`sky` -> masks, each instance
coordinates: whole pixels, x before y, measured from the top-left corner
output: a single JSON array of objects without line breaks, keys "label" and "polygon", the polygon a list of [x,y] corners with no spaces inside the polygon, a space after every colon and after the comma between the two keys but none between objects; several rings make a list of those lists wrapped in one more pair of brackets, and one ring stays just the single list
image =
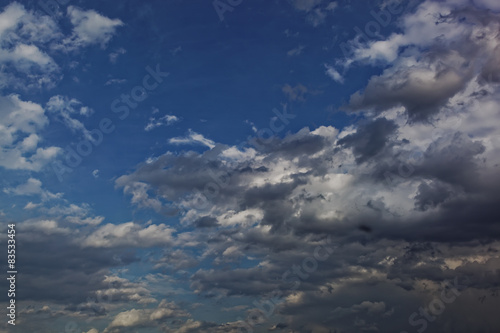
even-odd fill
[{"label": "sky", "polygon": [[[7,248],[7,224],[16,224],[16,325],[9,324],[4,313],[0,333],[190,333],[299,332],[303,333],[410,332],[499,333],[500,227],[500,3],[495,0],[404,1],[392,0],[172,0],[164,1],[29,0],[0,2],[0,215],[2,248]],[[9,284],[3,277],[1,307],[7,309]],[[6,252],[1,267],[7,272]]]}]

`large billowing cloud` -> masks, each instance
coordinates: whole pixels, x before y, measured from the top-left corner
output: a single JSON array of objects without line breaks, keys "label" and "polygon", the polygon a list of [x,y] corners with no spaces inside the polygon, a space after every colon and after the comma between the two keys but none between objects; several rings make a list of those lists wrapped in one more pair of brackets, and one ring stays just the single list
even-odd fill
[{"label": "large billowing cloud", "polygon": [[[204,152],[167,153],[138,166],[135,171],[117,179],[116,185],[132,196],[132,202],[139,207],[165,213],[180,212],[182,226],[194,229],[185,240],[205,246],[199,260],[210,259],[214,266],[199,268],[191,277],[191,287],[196,293],[210,297],[252,297],[265,300],[279,291],[279,302],[274,303],[270,322],[252,325],[256,332],[279,327],[304,332],[410,331],[423,327],[423,322],[410,326],[409,317],[423,304],[428,305],[454,282],[459,295],[436,322],[427,321],[427,332],[485,330],[500,325],[487,307],[499,303],[498,297],[489,297],[487,306],[476,299],[481,295],[491,293],[498,284],[500,216],[496,206],[500,198],[498,164],[499,160],[500,104],[495,55],[499,44],[499,17],[491,11],[428,1],[402,19],[402,32],[360,47],[347,62],[367,61],[375,65],[383,63],[386,68],[381,75],[372,77],[365,88],[352,96],[347,109],[366,112],[363,122],[340,130],[325,125],[312,131],[306,128],[284,137],[257,141],[254,146],[238,147],[215,143]],[[329,249],[323,262],[313,257],[319,245]],[[223,267],[232,263],[245,263],[244,267],[230,270]],[[314,2],[297,2],[303,7]]]},{"label": "large billowing cloud", "polygon": [[390,65],[381,75],[372,77],[363,91],[359,91],[352,95],[347,109],[355,111],[366,110],[382,111],[393,106],[404,106],[410,121],[422,121],[431,118],[471,81],[477,79],[477,74],[481,73],[481,78],[491,81],[498,80],[499,68],[497,58],[499,45],[498,36],[499,23],[497,14],[470,8],[464,9],[463,5],[459,6],[455,3],[425,2],[417,8],[414,14],[405,16],[401,21],[402,33],[394,33],[386,39],[354,44],[352,57],[343,60],[346,65],[358,62],[367,62],[373,64],[381,63]]}]

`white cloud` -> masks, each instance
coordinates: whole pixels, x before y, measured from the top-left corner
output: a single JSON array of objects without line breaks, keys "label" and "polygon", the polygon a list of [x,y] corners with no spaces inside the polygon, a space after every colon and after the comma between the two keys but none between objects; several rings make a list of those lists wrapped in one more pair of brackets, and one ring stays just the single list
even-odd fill
[{"label": "white cloud", "polygon": [[289,56],[296,56],[300,55],[305,47],[301,45],[299,45],[299,46],[295,48],[288,51],[287,54]]},{"label": "white cloud", "polygon": [[93,113],[93,110],[85,106],[83,106],[81,102],[73,98],[71,99],[65,96],[57,95],[50,98],[46,105],[48,111],[60,117],[63,123],[70,129],[74,132],[81,132],[89,141],[94,141],[94,139],[81,121],[72,117],[72,115],[81,115],[88,116]]},{"label": "white cloud", "polygon": [[115,51],[116,52],[111,52],[109,55],[110,62],[115,64],[119,56],[126,53],[126,50],[124,48],[120,48]]},{"label": "white cloud", "polygon": [[36,208],[40,206],[40,204],[34,204],[34,203],[30,201],[31,202],[28,202],[24,208],[26,210],[30,210]]},{"label": "white cloud", "polygon": [[188,136],[184,137],[178,137],[172,138],[168,140],[169,143],[177,145],[186,144],[192,144],[190,145],[200,144],[208,147],[211,149],[215,147],[215,143],[211,140],[206,138],[201,134],[195,132],[190,129],[189,128]]},{"label": "white cloud", "polygon": [[14,188],[8,188],[4,189],[4,193],[24,196],[39,195],[44,202],[51,199],[57,199],[62,197],[62,193],[55,194],[43,189],[42,188],[42,183],[40,180],[33,178],[29,178],[25,184],[22,184]]},{"label": "white cloud", "polygon": [[19,224],[20,231],[21,230],[24,232],[41,232],[47,235],[60,234],[67,234],[71,233],[71,230],[67,228],[63,228],[59,227],[57,222],[53,220],[29,220]]},{"label": "white cloud", "polygon": [[155,326],[157,321],[167,318],[175,318],[188,316],[188,313],[178,308],[178,307],[175,303],[162,300],[156,309],[132,309],[118,313],[109,325],[103,332],[110,332],[109,330],[114,328],[125,327],[150,326]]},{"label": "white cloud", "polygon": [[68,6],[67,13],[73,25],[73,33],[71,37],[64,40],[64,44],[70,49],[76,49],[87,45],[98,44],[104,49],[114,35],[117,28],[123,25],[122,21],[118,19],[112,19],[105,17],[93,10],[89,10],[85,11],[75,6]]},{"label": "white cloud", "polygon": [[96,295],[100,298],[118,300],[129,302],[136,302],[140,304],[146,304],[157,303],[157,300],[151,297],[151,293],[148,289],[146,283],[142,282],[133,282],[121,277],[113,275],[114,276],[106,276],[102,282],[108,288],[101,289],[96,291]]},{"label": "white cloud", "polygon": [[60,152],[60,148],[56,147],[50,147],[42,148],[38,146],[42,139],[38,133],[46,126],[49,122],[42,107],[38,104],[31,102],[21,100],[18,95],[10,95],[6,97],[0,97],[0,165],[8,169],[15,169],[39,171],[45,165],[54,158]]},{"label": "white cloud", "polygon": [[4,63],[8,62],[12,62],[17,70],[28,73],[31,67],[31,66],[35,65],[44,71],[48,72],[57,70],[57,66],[54,62],[52,58],[45,53],[41,51],[38,47],[34,45],[18,44],[13,49],[9,50],[2,49],[0,53],[0,62]]},{"label": "white cloud", "polygon": [[325,72],[330,78],[339,83],[343,83],[344,82],[344,78],[342,76],[336,69],[331,66],[327,64],[325,64],[326,72]]},{"label": "white cloud", "polygon": [[119,247],[123,246],[134,247],[144,247],[163,246],[172,244],[173,240],[173,234],[175,230],[164,224],[154,225],[154,224],[144,227],[133,222],[127,222],[129,223],[116,224],[107,224],[101,227],[81,241],[82,246],[89,247]]},{"label": "white cloud", "polygon": [[150,118],[148,123],[145,128],[146,131],[150,131],[155,128],[162,126],[169,126],[179,121],[180,121],[180,119],[174,115],[165,115],[165,116],[158,118],[152,117]]},{"label": "white cloud", "polygon": [[11,86],[24,89],[45,86],[52,87],[54,83],[59,77],[59,68],[52,58],[40,48],[49,48],[49,42],[60,39],[62,35],[59,30],[56,24],[50,17],[41,15],[39,13],[27,11],[21,4],[14,2],[4,8],[0,15],[0,60],[0,87]]},{"label": "white cloud", "polygon": [[81,225],[98,225],[104,220],[104,216],[91,217],[87,217],[83,218],[79,216],[70,216],[66,217],[66,220],[71,223]]},{"label": "white cloud", "polygon": [[125,83],[128,81],[125,79],[120,79],[115,78],[111,79],[108,79],[110,80],[106,81],[105,85],[108,86],[108,85],[121,84]]}]

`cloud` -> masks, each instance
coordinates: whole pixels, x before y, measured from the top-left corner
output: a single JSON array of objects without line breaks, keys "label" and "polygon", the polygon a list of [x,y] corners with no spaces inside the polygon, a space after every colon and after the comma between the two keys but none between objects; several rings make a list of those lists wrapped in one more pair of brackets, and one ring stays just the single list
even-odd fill
[{"label": "cloud", "polygon": [[189,316],[186,312],[180,309],[175,303],[162,300],[156,309],[133,309],[118,313],[109,325],[103,332],[115,332],[112,328],[141,327],[153,327],[157,325],[157,322],[169,318],[176,318]]},{"label": "cloud", "polygon": [[84,124],[79,120],[72,117],[72,116],[77,115],[90,116],[93,112],[93,110],[85,106],[82,106],[82,103],[76,99],[73,98],[71,99],[65,96],[57,95],[50,98],[46,105],[48,111],[53,114],[57,117],[73,132],[81,132],[85,138],[92,142],[95,140],[90,132],[86,128]]},{"label": "cloud", "polygon": [[325,72],[330,78],[339,83],[343,83],[344,81],[344,79],[340,73],[333,67],[327,64],[325,64],[326,72]]},{"label": "cloud", "polygon": [[0,21],[3,23],[0,26],[0,59],[1,69],[0,88],[4,88],[10,86],[22,89],[38,88],[43,87],[52,87],[56,81],[60,78],[60,69],[51,56],[41,49],[50,48],[51,43],[61,38],[62,35],[56,23],[50,17],[41,15],[36,12],[27,11],[24,6],[16,2],[13,2],[5,7],[0,14]]},{"label": "cloud", "polygon": [[108,86],[108,85],[121,84],[125,83],[128,81],[125,79],[118,79],[114,78],[116,79],[110,79],[106,81],[105,85]]},{"label": "cloud", "polygon": [[336,8],[338,4],[335,2],[330,2],[327,4],[322,0],[289,0],[295,9],[299,11],[307,13],[306,17],[306,21],[315,27],[319,26],[319,25],[324,23],[326,18],[328,14],[332,13]]},{"label": "cloud", "polygon": [[123,25],[122,21],[118,19],[112,19],[105,17],[93,10],[86,10],[86,11],[74,6],[69,6],[67,9],[67,13],[73,26],[72,36],[63,41],[66,46],[69,50],[73,50],[82,47],[94,44],[100,44],[101,48],[105,48],[115,33],[117,28]]},{"label": "cloud", "polygon": [[147,288],[147,284],[144,282],[132,282],[124,278],[113,275],[105,275],[101,283],[106,287],[95,292],[97,299],[128,303],[135,302],[139,304],[145,305],[153,303],[157,303],[156,299],[152,298],[151,291]]},{"label": "cloud", "polygon": [[383,118],[379,118],[359,128],[354,134],[349,134],[339,140],[337,143],[346,147],[351,147],[358,163],[362,163],[368,159],[373,158],[379,153],[386,148],[391,135],[394,134],[397,129],[397,125],[393,121]]},{"label": "cloud", "polygon": [[29,221],[25,221],[20,227],[20,230],[24,230],[29,229],[30,231],[34,231],[41,232],[47,235],[60,234],[69,234],[71,231],[67,228],[63,228],[59,227],[57,222],[53,220],[33,220]]},{"label": "cloud", "polygon": [[[497,311],[500,301],[495,292],[499,282],[500,249],[498,221],[499,184],[500,87],[497,83],[498,24],[491,12],[463,7],[460,14],[448,3],[426,2],[402,18],[400,33],[365,44],[352,44],[360,49],[351,59],[359,65],[383,66],[364,88],[355,93],[347,106],[348,112],[363,112],[361,119],[343,128],[322,125],[313,131],[306,127],[285,135],[240,146],[221,144],[190,130],[186,136],[171,139],[171,144],[203,144],[210,150],[165,153],[137,165],[133,170],[116,178],[115,185],[145,216],[158,212],[161,222],[102,223],[105,218],[91,215],[90,204],[73,204],[59,198],[38,205],[30,202],[24,207],[48,215],[18,223],[24,271],[21,302],[39,302],[44,305],[29,315],[96,319],[110,333],[146,329],[170,332],[236,332],[247,325],[243,320],[215,323],[199,320],[183,309],[183,303],[157,302],[158,296],[167,295],[169,299],[199,297],[206,305],[212,300],[233,311],[232,316],[256,313],[255,307],[269,311],[272,320],[258,324],[255,330],[315,332],[358,331],[398,332],[408,328],[408,317],[450,290],[455,281],[462,285],[459,295],[429,327],[429,331],[441,332],[451,328],[456,332],[487,331],[499,326]],[[40,132],[49,122],[42,107],[8,96],[15,108],[1,108],[2,126],[12,128],[2,133],[2,144],[16,148],[27,161],[42,142]],[[46,190],[33,176],[24,183],[10,185],[5,190],[10,194],[43,196]],[[167,272],[132,280],[123,277],[134,274],[118,268],[144,266]],[[309,91],[299,85],[286,85],[283,91],[291,100],[302,100]],[[71,119],[88,113],[80,111],[81,104],[59,97]],[[319,1],[294,2],[307,15],[327,5]],[[168,285],[175,274],[192,289],[179,291]],[[43,330],[44,320],[32,320],[38,326],[27,331]],[[430,44],[423,39],[437,37]],[[95,296],[100,302],[88,301]]]},{"label": "cloud", "polygon": [[295,100],[303,101],[305,100],[304,96],[308,91],[308,89],[304,86],[300,84],[296,85],[298,86],[293,87],[288,84],[286,84],[282,89],[283,93],[285,93],[291,101],[297,101]]},{"label": "cloud", "polygon": [[445,107],[452,97],[463,90],[480,72],[494,79],[499,64],[492,59],[498,47],[496,33],[499,25],[494,13],[475,10],[462,10],[458,4],[428,1],[421,4],[414,13],[402,17],[402,33],[394,33],[384,39],[361,42],[357,39],[350,41],[354,54],[341,61],[347,69],[354,62],[367,62],[373,65],[382,65],[386,67],[382,74],[373,76],[364,90],[354,93],[345,109],[352,111],[373,111],[378,112],[396,106],[403,106],[410,117],[410,121],[426,121],[436,115],[441,108]]},{"label": "cloud", "polygon": [[158,127],[165,126],[169,126],[179,121],[180,121],[180,119],[174,115],[167,115],[157,118],[153,117],[149,118],[149,121],[145,128],[145,131],[150,131]]},{"label": "cloud", "polygon": [[204,136],[189,129],[188,134],[187,136],[183,137],[175,137],[168,140],[169,144],[180,145],[185,145],[183,144],[192,145],[201,145],[199,144],[206,146],[211,149],[215,147],[215,143],[211,140],[204,137]]},{"label": "cloud", "polygon": [[119,56],[125,54],[126,52],[127,51],[123,48],[120,48],[115,51],[116,52],[111,52],[109,55],[110,62],[114,64],[117,60]]},{"label": "cloud", "polygon": [[[21,184],[14,188],[5,188],[3,191],[8,194],[18,195],[22,196],[26,196],[39,195],[43,201],[45,201],[53,199],[57,199],[61,198],[63,194],[61,193],[54,194],[47,190],[42,189],[42,183],[40,180],[33,178],[29,178],[25,184]],[[26,209],[34,208],[33,204]]]},{"label": "cloud", "polygon": [[91,234],[82,239],[81,242],[82,246],[87,247],[144,247],[165,246],[173,243],[173,233],[176,231],[164,224],[154,225],[153,224],[146,227],[143,227],[133,222],[126,222],[128,223],[116,224],[107,224],[101,227]]},{"label": "cloud", "polygon": [[301,54],[305,47],[301,45],[299,45],[299,46],[295,48],[288,51],[287,54],[289,56],[297,56]]},{"label": "cloud", "polygon": [[[480,288],[492,288],[499,273],[487,266],[472,265],[474,260],[461,254],[482,258],[482,262],[496,263],[499,231],[496,226],[500,179],[496,170],[500,152],[491,136],[500,131],[495,120],[499,115],[498,84],[480,81],[480,72],[476,72],[474,78],[464,83],[464,87],[451,94],[446,90],[438,90],[435,95],[448,101],[432,112],[435,122],[410,121],[412,116],[403,106],[374,101],[377,112],[367,112],[363,120],[339,130],[331,126],[322,126],[313,131],[307,128],[245,148],[214,143],[212,149],[204,152],[167,153],[137,166],[136,170],[117,179],[115,184],[125,192],[140,183],[144,196],[131,195],[132,202],[142,208],[163,209],[177,207],[182,225],[194,228],[189,234],[179,234],[178,238],[197,245],[202,253],[197,260],[209,259],[214,265],[200,268],[190,277],[191,287],[198,295],[215,298],[251,296],[266,300],[275,292],[280,292],[280,303],[275,305],[275,312],[286,318],[287,328],[301,331],[342,330],[365,330],[396,331],[408,326],[408,318],[423,297],[430,300],[443,289],[443,281],[473,275],[474,268],[492,273]],[[169,252],[158,265],[170,269],[168,263],[191,266],[185,252]],[[330,248],[328,259],[310,264],[319,245]],[[449,310],[450,318],[468,312],[465,298],[456,305],[463,310]],[[223,268],[225,263],[253,263],[230,270]],[[481,321],[487,316],[478,313],[474,326],[487,327]],[[419,66],[407,67],[409,77],[420,72]]]},{"label": "cloud", "polygon": [[0,129],[2,129],[0,136],[0,165],[8,169],[31,170],[38,171],[53,159],[54,159],[61,150],[57,147],[52,146],[46,147],[39,147],[39,144],[42,139],[38,132],[47,126],[49,121],[42,107],[38,104],[31,102],[21,100],[18,95],[10,95],[6,97],[0,97],[0,118],[1,122]]}]

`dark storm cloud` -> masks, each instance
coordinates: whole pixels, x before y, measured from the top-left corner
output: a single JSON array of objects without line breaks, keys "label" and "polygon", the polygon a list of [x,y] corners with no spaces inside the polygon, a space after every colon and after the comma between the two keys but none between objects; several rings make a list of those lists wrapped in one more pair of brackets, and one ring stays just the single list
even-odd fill
[{"label": "dark storm cloud", "polygon": [[195,226],[199,228],[206,228],[215,227],[219,225],[216,218],[209,216],[202,216],[193,223],[194,225]]},{"label": "dark storm cloud", "polygon": [[435,178],[453,185],[459,185],[467,189],[471,189],[476,186],[477,174],[482,162],[477,156],[484,152],[485,148],[481,142],[472,139],[464,133],[457,132],[455,134],[439,138],[428,147],[424,155],[424,162],[418,166],[416,173],[425,177]]},{"label": "dark storm cloud", "polygon": [[395,132],[397,128],[396,124],[392,121],[383,118],[379,118],[361,127],[353,134],[351,134],[339,140],[338,143],[343,146],[352,148],[358,163],[362,163],[367,160],[374,157],[386,147],[389,140],[389,136]]},{"label": "dark storm cloud", "polygon": [[419,78],[411,77],[415,68],[401,68],[384,75],[372,77],[363,92],[357,92],[351,96],[349,104],[346,109],[354,111],[362,111],[373,109],[379,112],[395,106],[404,106],[408,113],[410,121],[423,121],[439,112],[439,108],[445,105],[449,98],[453,96],[465,87],[465,85],[472,76],[469,71],[462,73],[453,68],[444,66],[433,73],[432,81],[428,82],[424,82]]},{"label": "dark storm cloud", "polygon": [[418,193],[415,198],[415,205],[417,209],[424,211],[430,208],[433,208],[444,202],[448,198],[449,198],[452,192],[450,188],[438,182],[432,182],[431,184],[423,183],[418,187]]},{"label": "dark storm cloud", "polygon": [[[62,304],[77,304],[84,301],[89,297],[95,297],[95,291],[109,287],[103,281],[110,268],[122,266],[139,260],[130,250],[98,249],[87,249],[83,252],[81,247],[75,244],[69,239],[59,235],[50,236],[38,235],[38,239],[24,242],[22,233],[18,240],[24,245],[19,247],[18,259],[23,263],[23,270],[20,276],[24,281],[24,287],[19,290],[18,300],[29,300],[61,303]],[[55,294],[54,290],[60,291]],[[41,247],[45,250],[40,251]]]}]

